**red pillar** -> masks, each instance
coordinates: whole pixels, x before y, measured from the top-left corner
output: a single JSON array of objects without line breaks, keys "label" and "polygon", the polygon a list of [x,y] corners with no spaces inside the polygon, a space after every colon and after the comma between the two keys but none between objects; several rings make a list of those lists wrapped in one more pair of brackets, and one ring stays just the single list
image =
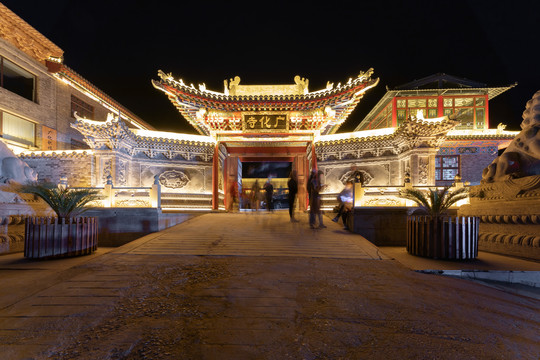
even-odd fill
[{"label": "red pillar", "polygon": [[216,143],[214,151],[213,161],[212,174],[212,210],[219,210],[219,150],[218,152],[219,143]]},{"label": "red pillar", "polygon": [[438,117],[442,117],[444,114],[444,102],[443,97],[444,96],[440,95],[438,97]]},{"label": "red pillar", "polygon": [[392,127],[397,127],[397,98],[395,97],[393,97],[392,102]]}]

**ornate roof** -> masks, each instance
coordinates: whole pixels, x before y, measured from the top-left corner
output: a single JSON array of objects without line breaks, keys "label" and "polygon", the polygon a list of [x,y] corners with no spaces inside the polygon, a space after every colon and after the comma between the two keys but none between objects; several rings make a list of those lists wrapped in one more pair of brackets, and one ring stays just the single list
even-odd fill
[{"label": "ornate roof", "polygon": [[369,152],[373,156],[378,156],[386,154],[399,154],[410,149],[421,146],[438,147],[445,141],[448,131],[456,126],[460,121],[446,116],[441,118],[431,119],[425,119],[413,116],[406,119],[400,127],[396,128],[391,128],[361,131],[350,133],[322,136],[315,140],[315,144],[318,157],[323,161],[334,153],[339,153],[339,159],[345,153],[351,152],[356,158],[362,155],[355,152]]},{"label": "ornate roof", "polygon": [[160,81],[152,81],[154,87],[166,93],[170,100],[176,107],[184,118],[202,134],[211,135],[227,132],[242,132],[242,115],[246,112],[289,112],[290,122],[288,130],[313,132],[318,131],[323,134],[329,134],[334,133],[354,109],[367,90],[377,85],[379,79],[370,79],[374,70],[370,69],[366,72],[362,72],[355,78],[350,78],[347,83],[335,86],[330,82],[325,89],[313,92],[308,92],[308,80],[295,76],[295,85],[239,85],[240,78],[236,77],[229,82],[225,81],[225,89],[223,93],[207,90],[204,84],[200,85],[196,88],[193,84],[188,86],[181,80],[176,80],[169,74],[159,71]]},{"label": "ornate roof", "polygon": [[202,161],[210,161],[213,155],[215,144],[213,139],[206,136],[170,133],[146,130],[130,129],[124,121],[110,114],[107,120],[103,122],[84,119],[75,114],[76,121],[70,125],[83,134],[88,145],[95,150],[116,150],[124,152],[132,156],[143,153],[150,158],[155,158],[160,155],[169,159],[173,159],[179,156],[187,160],[198,158]]},{"label": "ornate roof", "polygon": [[515,83],[507,86],[493,87],[489,87],[485,84],[445,74],[435,74],[397,87],[394,89],[387,88],[387,92],[364,118],[354,130],[360,130],[377,116],[395,97],[418,96],[458,96],[481,95],[487,95],[490,100],[518,85]]},{"label": "ornate roof", "polygon": [[47,60],[60,63],[63,55],[63,50],[56,45],[0,2],[0,36],[10,42],[16,47],[39,62],[43,63]]}]

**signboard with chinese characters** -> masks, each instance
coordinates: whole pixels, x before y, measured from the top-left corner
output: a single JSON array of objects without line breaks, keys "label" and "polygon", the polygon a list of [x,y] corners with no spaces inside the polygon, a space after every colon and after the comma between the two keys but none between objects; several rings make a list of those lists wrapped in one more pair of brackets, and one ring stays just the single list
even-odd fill
[{"label": "signboard with chinese characters", "polygon": [[57,131],[54,129],[50,128],[46,126],[42,126],[42,150],[56,150],[57,148]]},{"label": "signboard with chinese characters", "polygon": [[244,132],[254,131],[259,132],[288,131],[288,113],[255,112],[253,113],[244,113],[242,120],[242,128]]}]

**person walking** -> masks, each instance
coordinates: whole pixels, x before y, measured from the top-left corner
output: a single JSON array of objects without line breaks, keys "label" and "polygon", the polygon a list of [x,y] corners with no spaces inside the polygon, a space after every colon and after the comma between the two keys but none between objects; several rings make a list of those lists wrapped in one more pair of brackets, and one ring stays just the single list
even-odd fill
[{"label": "person walking", "polygon": [[316,169],[313,169],[308,183],[308,187],[310,208],[310,214],[309,218],[310,228],[315,229],[316,218],[318,218],[319,225],[318,228],[322,229],[327,227],[323,224],[323,218],[322,212],[320,208],[321,202],[320,196],[320,192],[324,186],[322,183],[322,176],[323,174],[321,170],[317,171]]},{"label": "person walking", "polygon": [[288,197],[289,213],[291,222],[298,222],[294,215],[294,210],[295,202],[298,191],[298,187],[297,174],[295,170],[291,171],[290,177],[287,184],[288,184],[288,191],[289,189]]},{"label": "person walking", "polygon": [[269,212],[272,212],[273,210],[273,186],[271,182],[271,178],[269,176],[268,179],[264,186],[264,190],[266,191],[266,207]]},{"label": "person walking", "polygon": [[252,186],[251,193],[251,209],[257,211],[259,210],[260,202],[259,194],[260,190],[260,188],[257,178]]},{"label": "person walking", "polygon": [[353,181],[349,179],[346,183],[345,188],[340,192],[338,196],[338,200],[340,204],[338,213],[336,217],[331,220],[337,223],[341,216],[343,223],[345,230],[349,230],[347,221],[349,216],[352,209],[353,197]]}]

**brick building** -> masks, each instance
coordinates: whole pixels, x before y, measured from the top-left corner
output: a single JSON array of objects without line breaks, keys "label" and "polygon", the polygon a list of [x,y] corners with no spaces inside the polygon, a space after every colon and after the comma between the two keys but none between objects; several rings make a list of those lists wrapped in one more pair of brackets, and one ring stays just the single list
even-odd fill
[{"label": "brick building", "polygon": [[386,90],[387,92],[359,124],[354,131],[399,127],[410,116],[420,116],[427,120],[458,113],[460,123],[446,135],[446,141],[441,144],[435,160],[435,176],[436,184],[442,186],[451,184],[456,175],[460,175],[463,181],[468,181],[472,184],[478,184],[481,179],[482,170],[493,161],[501,148],[505,148],[514,137],[517,132],[507,132],[501,125],[496,129],[490,129],[489,112],[489,101],[516,86],[517,84],[498,87],[490,87],[485,84],[446,74],[439,73]]},{"label": "brick building", "polygon": [[80,116],[96,120],[105,120],[108,113],[120,114],[121,118],[132,128],[145,129],[152,129],[151,126],[112,99],[63,63],[63,52],[60,48],[7,8],[0,2],[0,136],[5,143],[16,152],[24,150],[66,150],[87,148],[82,135],[69,125],[75,120],[73,113],[77,112]]}]

